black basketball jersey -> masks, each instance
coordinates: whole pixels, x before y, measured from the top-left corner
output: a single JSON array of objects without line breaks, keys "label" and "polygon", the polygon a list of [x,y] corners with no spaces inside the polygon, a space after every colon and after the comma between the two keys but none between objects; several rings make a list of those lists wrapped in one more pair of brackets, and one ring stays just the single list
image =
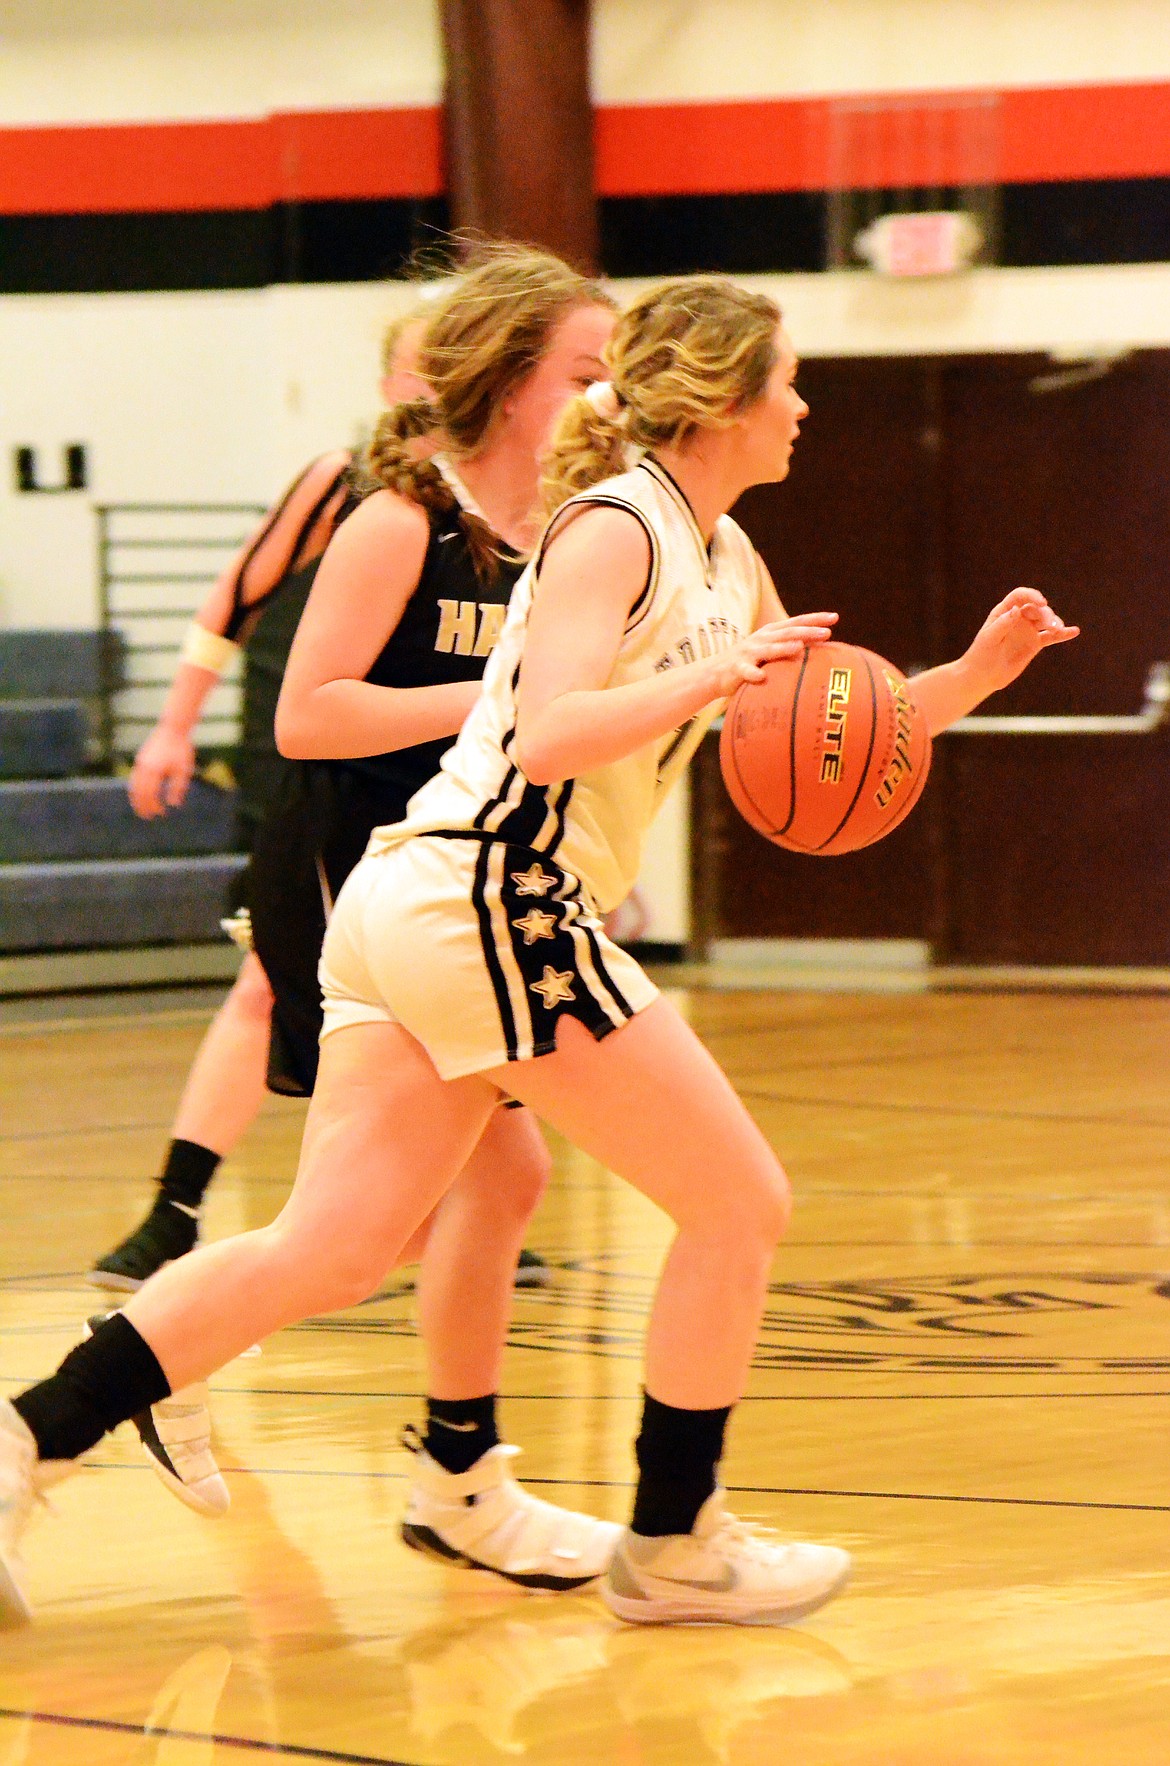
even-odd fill
[{"label": "black basketball jersey", "polygon": [[274,800],[291,765],[277,751],[274,732],[275,713],[291,646],[320,562],[319,557],[306,566],[287,574],[265,598],[245,643],[240,723],[235,770],[244,817],[255,823]]},{"label": "black basketball jersey", "polygon": [[[458,509],[428,513],[430,534],[418,585],[405,607],[397,627],[365,677],[371,683],[400,689],[480,680],[503,623],[512,589],[524,567],[524,558],[502,549],[497,570],[485,580],[477,575]],[[404,815],[410,796],[438,770],[442,757],[455,738],[451,736],[379,756],[318,763],[357,774],[367,787],[373,787],[384,807],[383,821],[397,821]]]},{"label": "black basketball jersey", "polygon": [[[240,724],[234,767],[239,788],[241,818],[246,831],[256,825],[285,783],[290,765],[277,751],[274,733],[275,713],[290,649],[328,537],[357,505],[357,499],[345,491],[345,468],[336,472],[311,510],[286,537],[290,565],[263,595],[245,603],[242,598],[245,574],[256,548],[284,517],[291,497],[313,468],[308,468],[290,489],[237,572],[236,593],[226,635],[242,642],[244,653]],[[309,562],[300,562],[309,542],[321,547]],[[324,533],[318,531],[322,522],[327,523]]]},{"label": "black basketball jersey", "polygon": [[[316,968],[329,905],[364,851],[374,827],[402,820],[410,797],[436,770],[454,735],[377,757],[288,762],[289,773],[257,835],[247,887],[255,948],[272,985],[275,1000],[268,1080],[269,1088],[289,1095],[308,1095],[315,1079],[321,1007]],[[503,622],[511,590],[524,565],[520,556],[503,552],[497,571],[485,582],[477,576],[458,511],[428,512],[430,533],[419,580],[391,637],[365,678],[375,684],[403,688],[479,680]],[[274,665],[279,649],[277,637],[294,605],[292,585],[273,609],[264,653]],[[317,566],[305,570],[301,607]],[[285,659],[299,612],[292,619],[284,649]]]}]

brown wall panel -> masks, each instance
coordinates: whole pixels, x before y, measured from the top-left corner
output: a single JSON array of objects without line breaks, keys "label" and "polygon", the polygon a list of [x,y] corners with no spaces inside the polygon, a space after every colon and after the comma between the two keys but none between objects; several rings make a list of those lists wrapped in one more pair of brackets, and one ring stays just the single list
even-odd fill
[{"label": "brown wall panel", "polygon": [[951,931],[940,952],[958,963],[1134,965],[1170,965],[1170,819],[1164,812],[1170,775],[1170,741],[1159,735],[1109,738],[953,738],[949,803],[950,885],[946,906]]},{"label": "brown wall panel", "polygon": [[[981,707],[985,713],[1134,712],[1151,662],[1170,658],[1170,352],[1146,351],[1110,364],[1059,365],[1042,356],[811,363],[800,371],[811,409],[787,485],[754,491],[736,511],[763,553],[791,610],[837,607],[842,637],[873,647],[905,667],[960,654],[995,601],[1019,583],[1034,583],[1084,632],[1076,642],[1040,658],[1016,684]],[[1152,737],[943,736],[923,801],[903,830],[864,854],[818,861],[774,851],[739,820],[723,792],[713,749],[698,762],[695,874],[700,936],[920,937],[930,940],[938,958],[969,963],[1138,964],[1170,963],[1170,738]]]},{"label": "brown wall panel", "polygon": [[[810,408],[785,484],[758,488],[743,498],[734,513],[765,557],[788,611],[838,610],[840,637],[873,648],[905,668],[932,658],[930,581],[936,552],[934,472],[937,387],[919,362],[876,360],[804,363],[798,381]],[[695,886],[700,926],[704,903],[710,914],[708,936],[926,938],[931,910],[933,786],[905,827],[873,850],[840,858],[815,859],[774,848],[739,819],[723,790],[714,743],[698,761]]]},{"label": "brown wall panel", "polygon": [[774,846],[744,823],[729,800],[719,772],[717,741],[712,737],[696,759],[694,826],[701,831],[700,874],[696,878],[696,901],[712,903],[711,937],[927,938],[931,905],[931,808],[924,800],[905,824],[877,846],[860,853],[825,859],[790,853]]},{"label": "brown wall panel", "polygon": [[767,561],[785,605],[793,612],[831,607],[841,613],[839,637],[876,649],[904,667],[931,659],[930,605],[927,586],[936,539],[935,447],[937,438],[937,396],[933,378],[920,362],[882,359],[801,364],[798,385],[810,408],[795,449],[789,477],[783,484],[750,491],[733,511]]},{"label": "brown wall panel", "polygon": [[1094,379],[1084,379],[1085,368],[1057,367],[1043,356],[960,359],[946,367],[943,478],[947,647],[954,652],[967,642],[990,602],[1018,583],[1034,583],[1083,631],[1076,644],[1041,660],[987,710],[1123,712],[1137,709],[1148,664],[1170,654],[1170,352],[1139,352]]}]

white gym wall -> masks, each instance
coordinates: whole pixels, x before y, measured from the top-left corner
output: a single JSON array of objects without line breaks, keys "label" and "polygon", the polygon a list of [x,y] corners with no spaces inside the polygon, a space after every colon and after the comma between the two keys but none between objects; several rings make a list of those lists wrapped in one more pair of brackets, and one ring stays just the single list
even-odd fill
[{"label": "white gym wall", "polygon": [[[401,285],[360,283],[225,292],[0,296],[0,458],[29,443],[52,480],[66,443],[87,443],[92,481],[86,496],[18,497],[6,469],[0,481],[0,625],[90,627],[98,620],[92,501],[267,501],[316,452],[355,440],[374,413],[380,329],[406,296]],[[1170,78],[1170,0],[818,0],[596,0],[594,88],[601,105],[776,97],[845,92],[1092,83]],[[439,104],[443,79],[437,13],[433,0],[278,0],[39,0],[0,0],[0,127],[262,117],[274,111]],[[1170,264],[1117,267],[980,271],[958,282],[932,286],[885,285],[868,278],[801,275],[761,278],[780,299],[804,355],[1048,349],[1065,356],[1170,342]],[[684,940],[688,923],[685,801],[676,800],[650,854],[651,938]]]}]

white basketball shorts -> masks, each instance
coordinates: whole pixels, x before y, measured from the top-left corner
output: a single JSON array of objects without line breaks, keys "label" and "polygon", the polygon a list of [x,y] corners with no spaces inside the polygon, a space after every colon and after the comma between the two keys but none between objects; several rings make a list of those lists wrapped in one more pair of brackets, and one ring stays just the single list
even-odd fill
[{"label": "white basketball shorts", "polygon": [[561,1016],[574,1017],[600,1040],[656,999],[659,991],[632,957],[605,936],[602,922],[575,876],[530,849],[470,836],[421,835],[360,861],[338,895],[322,950],[320,977],[324,1003],[323,1038],[348,1025],[397,1021],[421,1043],[446,1081],[551,1052]]}]

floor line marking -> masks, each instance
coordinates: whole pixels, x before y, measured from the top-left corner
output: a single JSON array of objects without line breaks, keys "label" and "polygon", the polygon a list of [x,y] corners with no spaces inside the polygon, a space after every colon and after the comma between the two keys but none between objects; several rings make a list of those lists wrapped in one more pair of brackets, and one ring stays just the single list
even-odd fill
[{"label": "floor line marking", "polygon": [[137,1736],[190,1741],[283,1757],[337,1763],[341,1766],[411,1766],[411,1763],[387,1756],[376,1756],[301,1745],[272,1742],[218,1733],[174,1729],[168,1726],[158,1727],[109,1719],[80,1717],[48,1712],[0,1707],[0,1719],[29,1721],[54,1726]]},{"label": "floor line marking", "polygon": [[[1133,1502],[926,1492],[843,1490],[815,1487],[772,1487],[728,1483],[722,1486],[729,1495],[800,1497],[859,1500],[956,1503],[983,1506],[1004,1506],[1068,1510],[1170,1514],[1170,1505]],[[225,1475],[283,1476],[314,1478],[408,1482],[410,1471],[346,1471],[304,1468],[237,1467],[224,1469]],[[524,1479],[527,1485],[554,1488],[632,1490],[634,1481],[585,1477],[574,1478],[529,1476]],[[150,1466],[120,1465],[104,1462],[89,1462],[93,1469],[150,1473]]]}]

